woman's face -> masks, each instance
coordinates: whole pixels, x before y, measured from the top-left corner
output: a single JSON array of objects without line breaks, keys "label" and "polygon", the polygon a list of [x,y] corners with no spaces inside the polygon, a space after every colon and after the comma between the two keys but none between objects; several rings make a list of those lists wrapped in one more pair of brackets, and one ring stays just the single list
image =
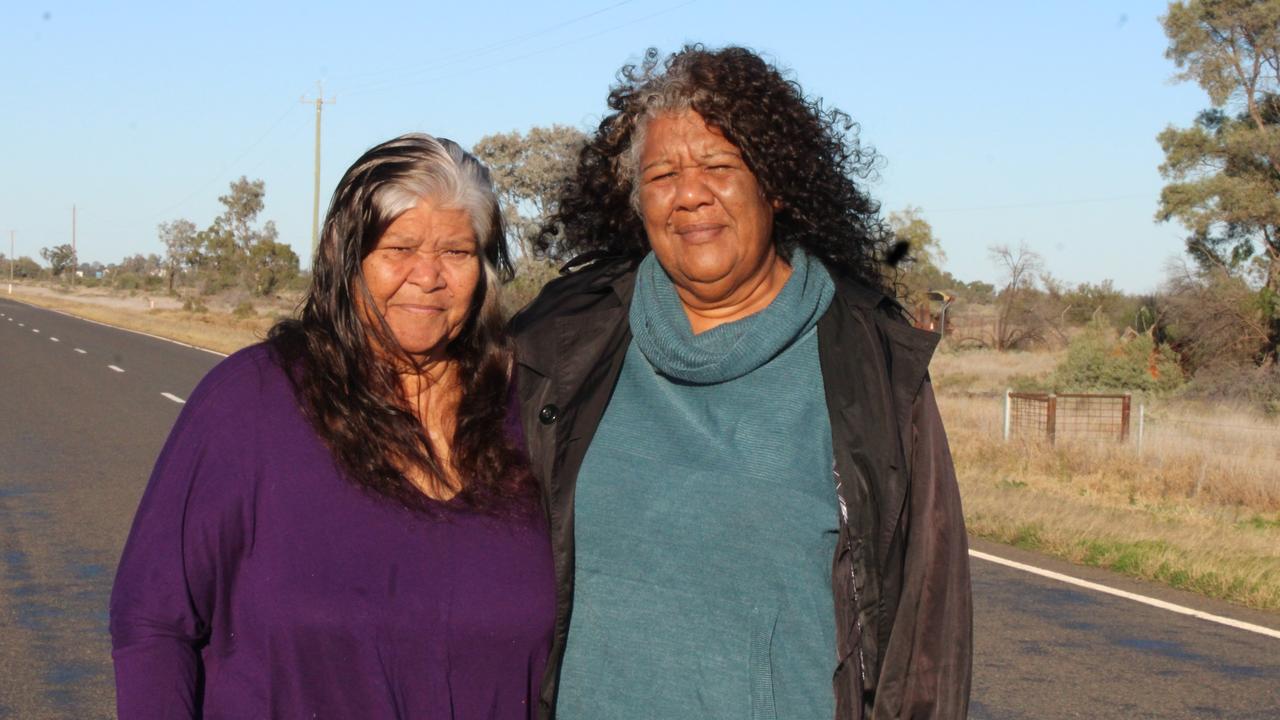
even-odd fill
[{"label": "woman's face", "polygon": [[423,198],[418,204],[395,219],[379,239],[376,246],[362,261],[363,275],[373,300],[373,310],[384,317],[401,349],[419,361],[443,359],[446,345],[458,335],[469,316],[472,300],[481,276],[477,239],[468,213],[463,210],[439,206]]},{"label": "woman's face", "polygon": [[706,302],[732,297],[743,285],[767,270],[775,258],[771,240],[774,208],[765,196],[754,174],[749,170],[739,149],[716,128],[708,126],[698,112],[660,115],[649,121],[640,159],[639,202],[643,224],[657,259],[679,288]]}]

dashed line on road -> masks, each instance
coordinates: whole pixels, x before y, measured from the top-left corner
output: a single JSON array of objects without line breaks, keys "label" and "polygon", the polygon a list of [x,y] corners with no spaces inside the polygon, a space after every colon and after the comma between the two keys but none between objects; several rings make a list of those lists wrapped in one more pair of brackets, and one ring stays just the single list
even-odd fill
[{"label": "dashed line on road", "polygon": [[1221,616],[1111,587],[1003,558],[971,549],[968,554],[977,558],[1069,584],[1134,601],[1158,608],[1278,639],[1280,639],[1280,630],[1257,625]]},{"label": "dashed line on road", "polygon": [[60,340],[56,337],[54,337],[50,336],[50,341],[55,342],[60,342]]},{"label": "dashed line on road", "polygon": [[20,322],[19,325],[19,327],[25,327],[25,324]]},{"label": "dashed line on road", "polygon": [[167,399],[179,404],[185,404],[185,400],[177,396],[167,392],[162,392],[161,395]]},{"label": "dashed line on road", "polygon": [[80,348],[74,348],[74,352],[81,354],[86,354],[88,353],[84,350]]},{"label": "dashed line on road", "polygon": [[108,365],[107,367],[112,370],[119,373],[124,373],[125,371],[124,369],[119,367],[115,365]]},{"label": "dashed line on road", "polygon": [[34,333],[38,333],[40,332],[39,329],[35,328],[33,328],[32,331]]}]

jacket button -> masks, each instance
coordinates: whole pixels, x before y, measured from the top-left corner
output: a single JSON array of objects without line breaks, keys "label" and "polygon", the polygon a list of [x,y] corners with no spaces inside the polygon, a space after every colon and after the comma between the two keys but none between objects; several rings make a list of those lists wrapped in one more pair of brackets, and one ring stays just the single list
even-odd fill
[{"label": "jacket button", "polygon": [[557,421],[560,416],[560,410],[555,404],[549,404],[542,407],[539,413],[539,419],[542,424],[549,425]]}]

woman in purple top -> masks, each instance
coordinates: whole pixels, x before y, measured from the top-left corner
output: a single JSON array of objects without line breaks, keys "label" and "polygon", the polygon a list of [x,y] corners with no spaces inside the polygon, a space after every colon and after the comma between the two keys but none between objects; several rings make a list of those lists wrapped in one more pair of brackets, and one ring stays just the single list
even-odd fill
[{"label": "woman in purple top", "polygon": [[111,626],[120,718],[530,718],[550,639],[554,608],[553,572],[543,513],[514,422],[507,422],[511,349],[502,329],[497,286],[511,274],[497,202],[485,168],[453,142],[408,134],[372,148],[347,171],[333,196],[300,319],[279,323],[267,342],[236,353],[210,372],[190,397],[157,463],[122,558],[111,599]]}]

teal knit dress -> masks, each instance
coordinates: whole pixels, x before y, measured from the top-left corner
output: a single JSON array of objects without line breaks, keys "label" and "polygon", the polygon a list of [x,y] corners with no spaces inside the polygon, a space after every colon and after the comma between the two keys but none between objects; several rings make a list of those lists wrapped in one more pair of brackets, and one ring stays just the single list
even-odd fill
[{"label": "teal knit dress", "polygon": [[576,574],[573,607],[556,714],[561,720],[666,718],[827,720],[834,712],[831,680],[836,664],[830,575],[838,521],[830,429],[818,359],[816,323],[832,301],[833,283],[821,263],[796,250],[791,277],[765,311],[693,336],[673,285],[651,254],[640,266],[630,318],[633,335],[618,384],[580,470],[575,501]]}]

